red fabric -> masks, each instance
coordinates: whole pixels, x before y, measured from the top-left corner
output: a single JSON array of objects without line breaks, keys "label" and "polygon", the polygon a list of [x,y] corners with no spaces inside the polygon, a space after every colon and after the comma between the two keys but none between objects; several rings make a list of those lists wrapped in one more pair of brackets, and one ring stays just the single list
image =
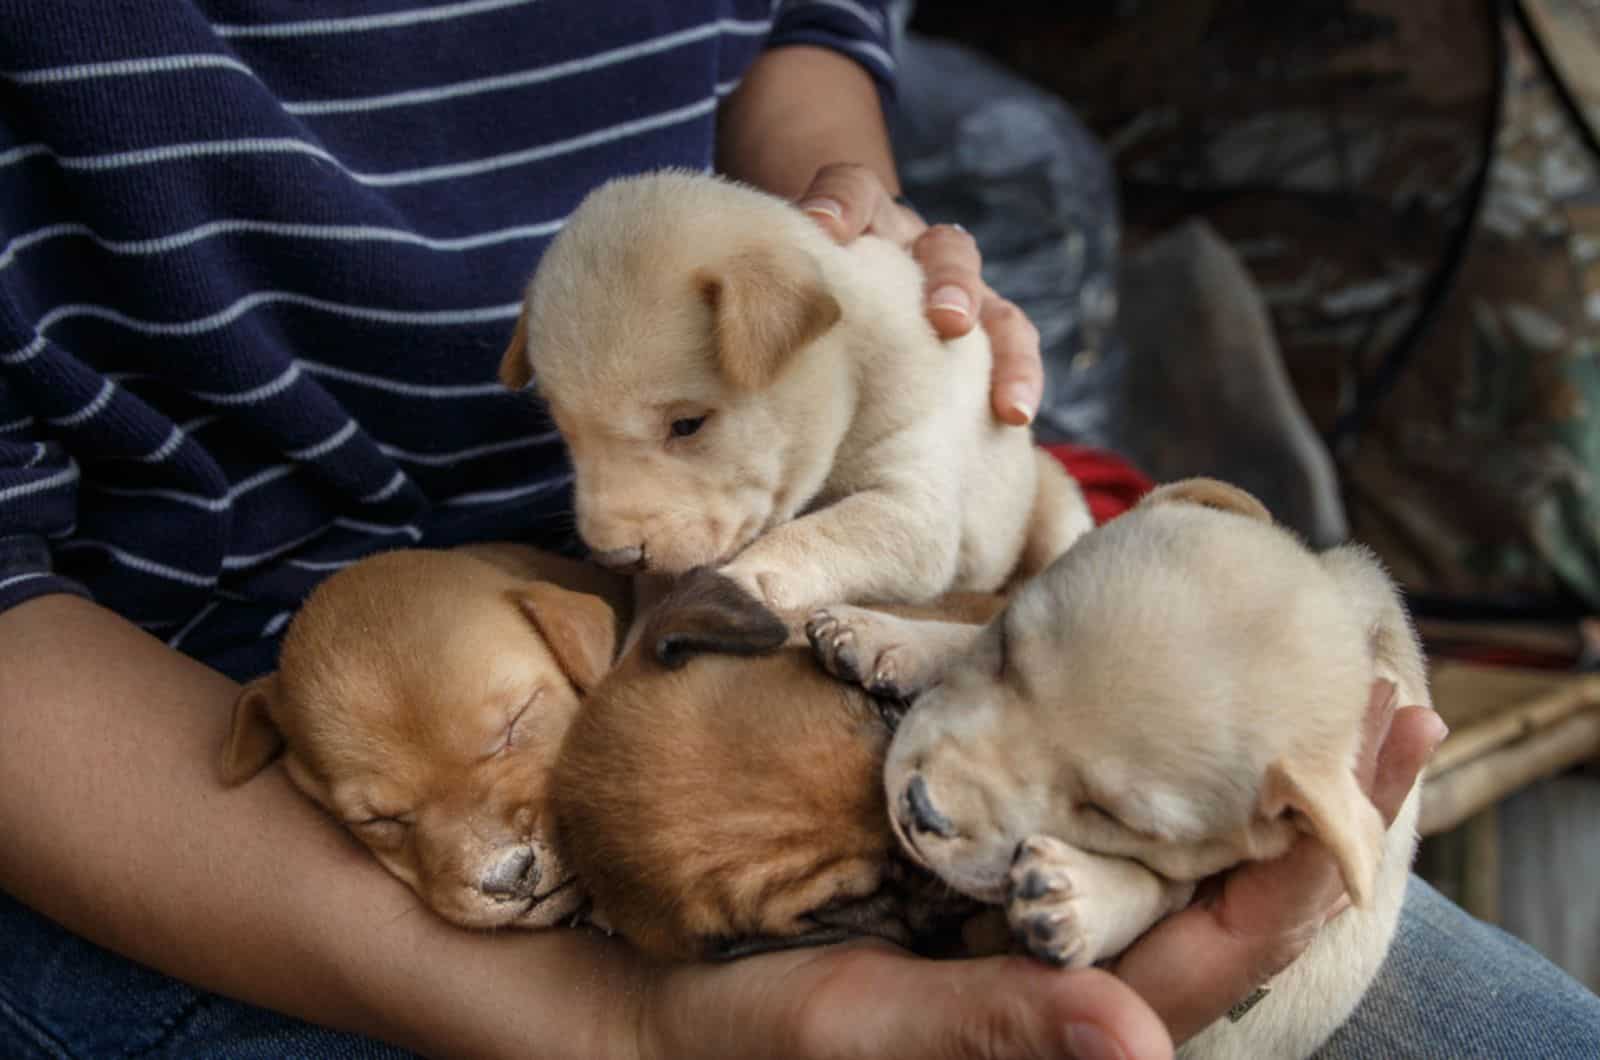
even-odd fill
[{"label": "red fabric", "polygon": [[1154,488],[1154,482],[1125,459],[1109,451],[1071,444],[1057,444],[1042,447],[1060,461],[1081,487],[1096,525],[1104,523],[1132,507],[1145,494]]}]

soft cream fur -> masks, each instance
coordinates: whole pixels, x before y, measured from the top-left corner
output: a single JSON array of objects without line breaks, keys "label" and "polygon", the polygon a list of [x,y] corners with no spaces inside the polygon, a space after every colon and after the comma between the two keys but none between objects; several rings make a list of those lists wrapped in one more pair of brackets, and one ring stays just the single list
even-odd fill
[{"label": "soft cream fur", "polygon": [[515,387],[534,381],[569,447],[575,468],[578,531],[601,562],[668,575],[713,565],[780,612],[842,600],[924,602],[952,589],[988,591],[1041,568],[1090,525],[1085,507],[1057,463],[1033,450],[1028,430],[998,424],[989,406],[990,351],[981,328],[949,343],[938,339],[923,315],[922,273],[907,253],[873,236],[840,247],[790,204],[750,188],[697,173],[667,172],[608,182],[583,202],[546,253],[529,287],[524,313],[501,367],[501,380]]},{"label": "soft cream fur", "polygon": [[1034,953],[1062,964],[1083,965],[1112,956],[1191,896],[1195,881],[1245,860],[1277,857],[1303,832],[1314,833],[1334,854],[1355,905],[1325,928],[1306,953],[1272,983],[1272,993],[1238,1023],[1221,1022],[1184,1048],[1185,1056],[1306,1056],[1348,1016],[1376,972],[1392,936],[1414,847],[1415,791],[1388,832],[1352,775],[1371,683],[1380,677],[1396,683],[1401,703],[1429,705],[1422,654],[1394,587],[1367,551],[1347,545],[1316,556],[1270,520],[1255,498],[1220,483],[1194,479],[1158,490],[1136,509],[1087,535],[1042,575],[1019,588],[1005,611],[985,627],[923,626],[842,606],[814,616],[808,630],[824,662],[836,671],[893,676],[905,693],[926,686],[897,732],[884,769],[894,831],[906,852],[967,896],[1005,905],[1014,930]]},{"label": "soft cream fur", "polygon": [[237,701],[220,765],[226,784],[241,784],[282,753],[287,774],[297,787],[339,821],[442,917],[466,927],[546,927],[574,915],[585,898],[553,841],[547,789],[557,751],[583,696],[598,683],[611,661],[626,583],[617,575],[521,546],[502,544],[448,551],[398,550],[363,559],[330,577],[310,595],[287,629],[277,672],[245,685]]}]

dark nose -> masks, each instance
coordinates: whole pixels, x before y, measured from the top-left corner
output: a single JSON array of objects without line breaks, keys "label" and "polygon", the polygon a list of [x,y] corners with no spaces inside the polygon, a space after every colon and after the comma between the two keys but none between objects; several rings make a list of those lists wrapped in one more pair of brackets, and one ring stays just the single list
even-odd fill
[{"label": "dark nose", "polygon": [[944,838],[950,838],[956,834],[954,823],[934,806],[928,793],[926,784],[921,774],[914,774],[905,789],[904,798],[911,826],[918,832],[929,833]]},{"label": "dark nose", "polygon": [[534,850],[530,846],[520,845],[509,849],[484,873],[479,882],[479,890],[487,896],[500,899],[524,898],[533,894],[540,878],[540,871]]},{"label": "dark nose", "polygon": [[644,550],[642,546],[636,545],[623,548],[591,551],[591,557],[600,565],[625,572],[642,569],[644,565]]}]

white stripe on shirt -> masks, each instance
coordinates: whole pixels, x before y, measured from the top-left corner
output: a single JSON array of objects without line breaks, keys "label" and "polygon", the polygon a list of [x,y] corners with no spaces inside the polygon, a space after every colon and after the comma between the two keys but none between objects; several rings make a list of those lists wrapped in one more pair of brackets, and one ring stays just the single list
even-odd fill
[{"label": "white stripe on shirt", "polygon": [[367,112],[396,107],[428,104],[480,94],[529,86],[593,71],[670,50],[726,33],[752,36],[768,33],[771,22],[721,19],[624,46],[548,65],[505,74],[373,96],[292,101],[283,104],[286,112],[297,115],[319,115]]},{"label": "white stripe on shirt", "polygon": [[467,0],[460,2],[415,10],[363,16],[252,24],[214,23],[211,28],[218,36],[226,38],[276,38],[326,35],[386,29],[455,19],[531,3],[538,0]]},{"label": "white stripe on shirt", "polygon": [[0,502],[8,502],[16,498],[54,489],[64,486],[76,481],[79,476],[79,469],[75,461],[71,461],[66,469],[44,478],[0,489]]},{"label": "white stripe on shirt", "polygon": [[218,53],[185,53],[158,56],[66,65],[7,72],[0,76],[22,85],[48,84],[160,73],[181,72],[204,69],[229,69],[254,77],[254,71],[235,58]]},{"label": "white stripe on shirt", "polygon": [[[520,313],[520,302],[449,310],[406,310],[345,304],[290,291],[270,290],[253,292],[238,299],[226,307],[206,316],[178,321],[151,321],[134,318],[108,306],[81,303],[58,306],[42,317],[37,326],[43,332],[66,319],[87,316],[113,323],[130,330],[154,336],[193,336],[224,328],[259,306],[282,303],[315,309],[335,315],[389,324],[447,327],[512,319]],[[25,349],[0,356],[0,363],[19,363],[30,358],[43,348],[43,336]]]},{"label": "white stripe on shirt", "polygon": [[[270,137],[188,142],[99,155],[55,156],[60,168],[77,171],[109,171],[185,159],[257,154],[303,154],[335,166],[356,182],[369,187],[398,187],[475,175],[530,164],[695,120],[713,112],[718,101],[715,93],[694,103],[566,139],[484,158],[383,173],[368,173],[351,170],[327,150],[307,141],[290,137]],[[0,168],[38,153],[55,154],[45,145],[35,144],[0,153]]]},{"label": "white stripe on shirt", "polygon": [[134,240],[108,240],[85,224],[54,224],[16,236],[0,254],[0,270],[11,266],[19,253],[43,242],[59,238],[85,237],[111,253],[122,255],[155,255],[170,252],[216,236],[238,233],[295,239],[352,242],[371,241],[409,244],[431,250],[453,252],[473,250],[509,242],[543,238],[558,232],[565,222],[564,218],[455,237],[431,237],[397,228],[363,225],[322,225],[237,219],[217,220],[163,236]]}]

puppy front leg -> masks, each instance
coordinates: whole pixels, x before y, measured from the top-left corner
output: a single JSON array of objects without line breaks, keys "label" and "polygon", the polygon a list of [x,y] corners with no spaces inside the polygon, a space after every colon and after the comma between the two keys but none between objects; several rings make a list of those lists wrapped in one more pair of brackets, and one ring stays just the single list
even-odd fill
[{"label": "puppy front leg", "polygon": [[807,612],[819,606],[841,601],[924,602],[948,590],[957,570],[960,526],[954,514],[940,510],[927,494],[883,488],[854,493],[826,507],[778,527],[759,538],[721,570],[777,612]]},{"label": "puppy front leg", "polygon": [[817,659],[832,676],[859,685],[872,695],[907,701],[936,681],[947,663],[965,650],[984,627],[978,625],[906,618],[852,605],[835,605],[811,612],[804,629]]},{"label": "puppy front leg", "polygon": [[1057,965],[1081,968],[1118,954],[1163,917],[1185,906],[1194,893],[1194,883],[1168,880],[1130,859],[1092,854],[1048,836],[1033,836],[1018,845],[1008,879],[1006,913],[1013,933],[1034,956]]}]

